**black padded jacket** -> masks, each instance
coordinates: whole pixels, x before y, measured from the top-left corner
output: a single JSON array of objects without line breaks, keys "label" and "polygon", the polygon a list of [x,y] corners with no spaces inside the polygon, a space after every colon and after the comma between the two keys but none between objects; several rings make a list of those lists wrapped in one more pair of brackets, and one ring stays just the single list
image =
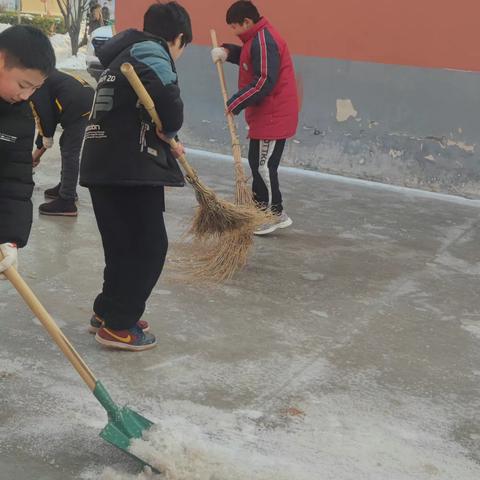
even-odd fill
[{"label": "black padded jacket", "polygon": [[31,198],[34,185],[32,177],[32,151],[35,129],[35,124],[32,110],[27,102],[12,104],[0,99],[0,243],[14,242],[20,247],[26,246],[32,223],[32,207]]}]

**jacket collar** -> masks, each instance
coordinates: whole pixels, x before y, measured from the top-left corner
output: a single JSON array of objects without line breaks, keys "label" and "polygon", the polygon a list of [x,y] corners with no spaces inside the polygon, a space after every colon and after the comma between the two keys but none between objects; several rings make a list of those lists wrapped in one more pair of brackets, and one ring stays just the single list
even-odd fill
[{"label": "jacket collar", "polygon": [[262,17],[254,26],[239,36],[243,43],[245,43],[254,37],[257,33],[268,25],[268,20],[264,17]]},{"label": "jacket collar", "polygon": [[147,32],[141,31],[134,29],[128,29],[121,32],[110,39],[95,52],[101,63],[106,69],[114,59],[127,48],[130,47],[136,43],[147,41],[154,41],[160,43],[164,48],[169,56],[170,56],[168,45],[166,41],[162,38],[151,34]]}]

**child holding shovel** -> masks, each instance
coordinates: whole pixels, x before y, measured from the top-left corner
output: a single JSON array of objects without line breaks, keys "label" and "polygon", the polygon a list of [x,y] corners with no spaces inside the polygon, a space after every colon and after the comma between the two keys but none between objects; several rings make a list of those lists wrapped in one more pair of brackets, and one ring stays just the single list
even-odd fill
[{"label": "child holding shovel", "polygon": [[261,17],[253,2],[242,0],[234,3],[227,11],[226,22],[243,42],[243,46],[225,44],[211,51],[213,63],[227,61],[239,65],[239,90],[227,102],[227,111],[237,115],[244,109],[249,131],[250,143],[248,157],[253,179],[252,187],[254,198],[261,208],[270,209],[277,217],[271,222],[260,226],[254,233],[258,235],[268,234],[279,228],[286,228],[293,222],[283,209],[282,198],[278,177],[278,169],[287,139],[295,134],[298,123],[298,101],[293,63],[286,43],[265,17]]},{"label": "child holding shovel", "polygon": [[[94,105],[86,132],[80,172],[80,184],[89,188],[105,255],[105,264],[103,289],[94,302],[90,328],[98,342],[109,347],[134,351],[150,349],[156,345],[156,337],[148,331],[148,322],[141,320],[146,302],[162,271],[168,246],[168,241],[163,217],[164,205],[164,186],[184,186],[184,177],[174,157],[184,152],[181,144],[174,153],[164,140],[174,137],[183,124],[183,109],[174,62],[181,56],[186,45],[192,41],[190,17],[185,9],[175,2],[153,4],[145,13],[143,31],[127,30],[115,36],[100,49],[99,58],[106,70],[99,80]],[[139,104],[137,96],[119,69],[124,62],[131,63],[154,102],[165,131],[159,133],[148,115]]]},{"label": "child holding shovel", "polygon": [[0,273],[17,263],[17,247],[24,247],[27,242],[32,222],[32,208],[31,197],[34,185],[32,177],[32,149],[35,131],[35,123],[31,109],[26,101],[43,83],[55,66],[55,54],[48,38],[39,30],[31,26],[18,25],[9,28],[0,33],[0,250],[2,259],[0,261]]}]

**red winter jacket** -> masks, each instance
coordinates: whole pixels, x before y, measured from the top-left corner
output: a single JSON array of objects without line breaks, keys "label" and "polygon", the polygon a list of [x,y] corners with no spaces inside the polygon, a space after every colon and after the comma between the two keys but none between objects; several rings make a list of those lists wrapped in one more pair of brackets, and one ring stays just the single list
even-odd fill
[{"label": "red winter jacket", "polygon": [[295,134],[298,123],[298,102],[294,68],[292,60],[286,43],[264,17],[263,18],[239,38],[244,42],[243,47],[229,44],[222,45],[229,50],[228,61],[239,65],[239,91],[228,100],[227,105],[230,112],[237,114],[245,108],[246,120],[249,126],[249,139],[274,140],[290,138]]}]

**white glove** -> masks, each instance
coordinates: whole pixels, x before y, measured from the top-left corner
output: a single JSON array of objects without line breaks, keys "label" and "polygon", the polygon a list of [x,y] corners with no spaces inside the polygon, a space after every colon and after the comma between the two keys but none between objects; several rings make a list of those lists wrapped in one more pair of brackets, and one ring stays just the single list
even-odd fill
[{"label": "white glove", "polygon": [[221,47],[216,47],[211,50],[211,54],[212,60],[215,64],[219,61],[223,63],[227,60],[228,55],[228,51],[225,48]]},{"label": "white glove", "polygon": [[48,149],[52,147],[54,143],[53,137],[42,137],[42,143],[45,148]]},{"label": "white glove", "polygon": [[[2,259],[0,262],[0,273],[13,266],[17,269],[18,263],[17,246],[12,243],[5,243],[0,245],[0,251],[2,254]],[[4,276],[0,274],[0,278],[4,278]]]}]

